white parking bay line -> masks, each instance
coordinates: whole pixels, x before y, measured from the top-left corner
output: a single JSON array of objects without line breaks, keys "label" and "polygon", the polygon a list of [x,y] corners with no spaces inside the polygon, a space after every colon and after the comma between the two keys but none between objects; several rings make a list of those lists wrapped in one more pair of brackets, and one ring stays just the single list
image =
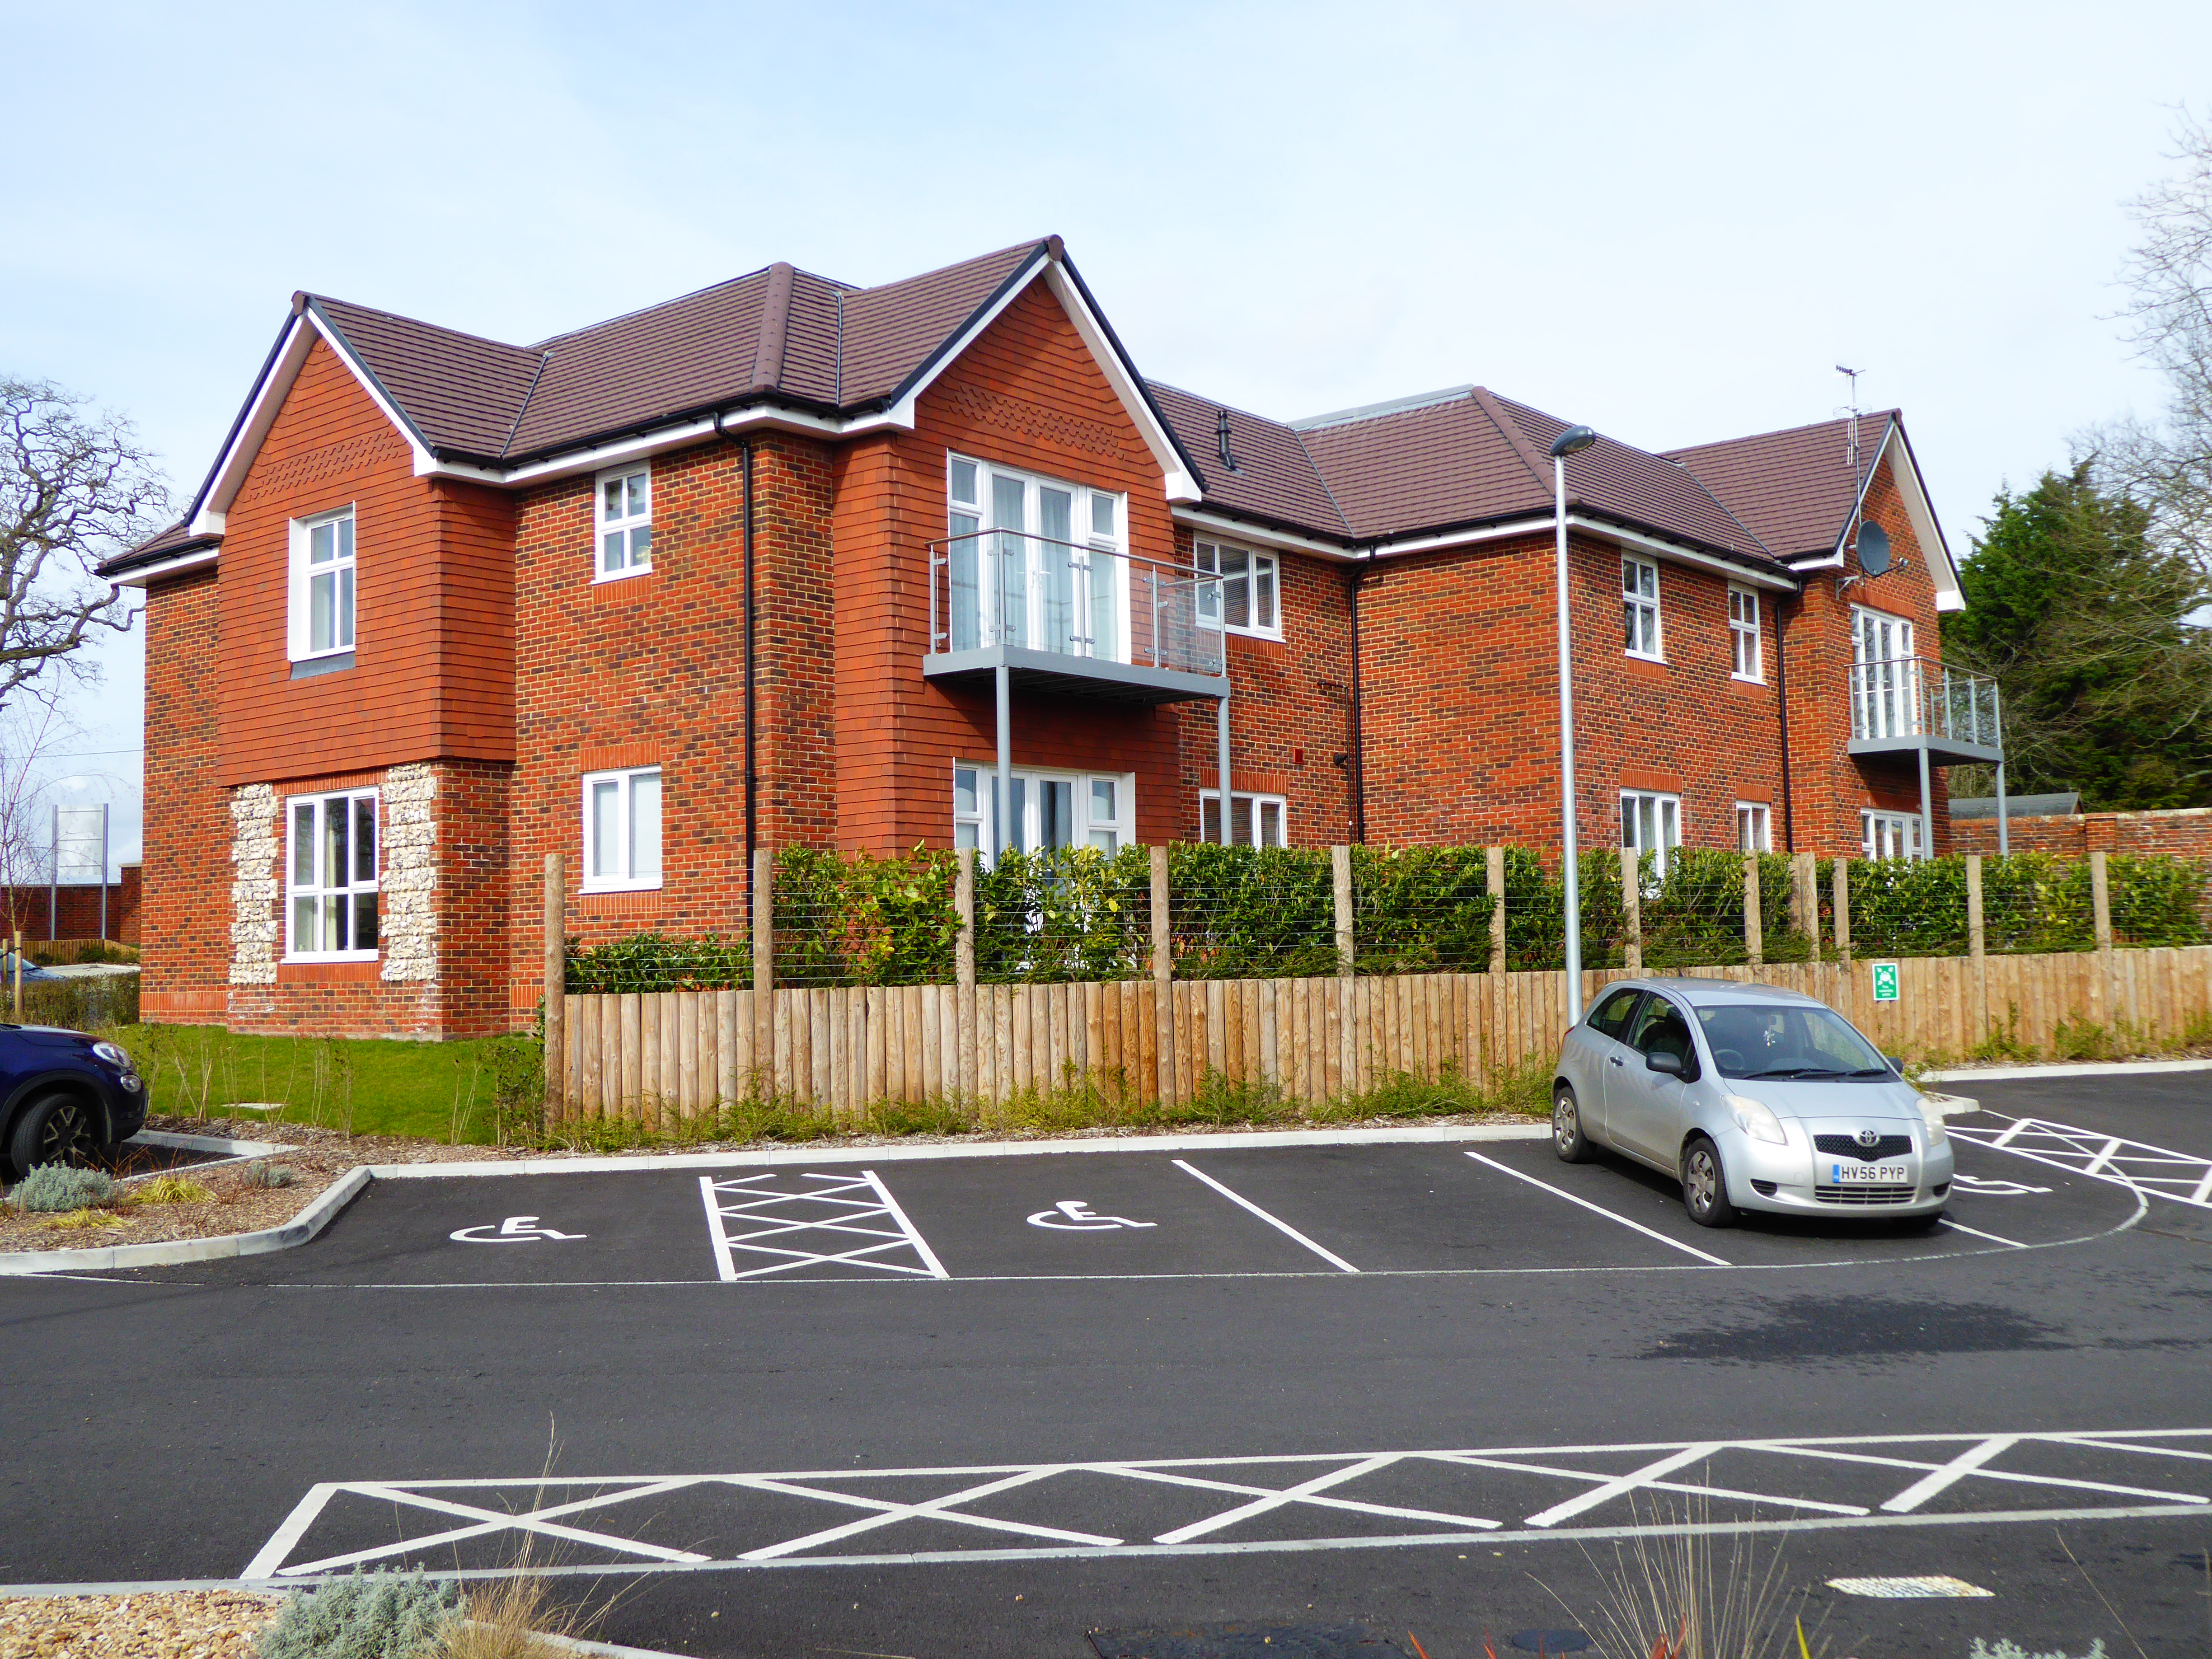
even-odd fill
[{"label": "white parking bay line", "polygon": [[1175,1165],[1343,1272],[1356,1274],[1360,1269],[1182,1158],[1173,1160]]},{"label": "white parking bay line", "polygon": [[1947,1217],[1940,1218],[1940,1224],[1949,1229],[2014,1248],[2027,1248],[2018,1242],[1973,1228],[1954,1221]]},{"label": "white parking bay line", "polygon": [[1680,1242],[1566,1191],[1477,1153],[1469,1151],[1465,1154],[1480,1164],[1531,1185],[1713,1266],[1729,1267],[1732,1263]]}]

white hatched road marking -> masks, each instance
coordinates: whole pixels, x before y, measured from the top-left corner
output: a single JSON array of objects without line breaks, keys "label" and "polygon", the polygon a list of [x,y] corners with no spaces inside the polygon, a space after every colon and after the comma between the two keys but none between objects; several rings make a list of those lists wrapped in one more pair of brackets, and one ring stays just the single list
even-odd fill
[{"label": "white hatched road marking", "polygon": [[2212,1159],[2042,1119],[2026,1117],[2009,1120],[1999,1131],[1953,1122],[1948,1128],[1953,1137],[2150,1195],[2201,1208],[2212,1208]]},{"label": "white hatched road marking", "polygon": [[1680,1242],[1559,1188],[1477,1153],[1468,1151],[1465,1155],[1486,1166],[1512,1176],[1713,1266],[1725,1267],[1732,1265],[1721,1258]]},{"label": "white hatched road marking", "polygon": [[1940,1218],[1941,1224],[1948,1229],[2017,1249],[2027,1248],[2018,1242],[1968,1226],[1946,1217]]},{"label": "white hatched road marking", "polygon": [[[2212,1428],[1528,1446],[964,1467],[627,1476],[332,1482],[313,1486],[240,1576],[247,1580],[295,1579],[374,1562],[426,1562],[428,1552],[511,1529],[605,1551],[635,1571],[871,1563],[893,1559],[1054,1559],[1120,1553],[1244,1553],[1444,1542],[1473,1535],[1573,1537],[1647,1535],[1750,1527],[1769,1529],[2212,1513],[2212,1496],[2004,1466],[2038,1448],[2212,1462]],[[613,1514],[619,1507],[671,1493],[719,1491],[796,1499],[863,1514],[828,1526],[807,1526],[718,1559],[636,1537],[653,1516]],[[1560,1481],[1578,1489],[1528,1515],[1514,1534],[1495,1515],[1407,1507],[1358,1494],[1359,1482],[1426,1467],[1505,1475],[1483,1507],[1515,1514],[1528,1502],[1528,1483]],[[401,1506],[467,1523],[426,1535],[294,1561],[331,1504],[349,1498],[396,1513]],[[1100,1527],[1098,1480],[1212,1494],[1225,1501],[1212,1513],[1140,1540],[1124,1540]],[[944,1527],[947,1547],[878,1558],[829,1547],[901,1522]],[[1755,1506],[1751,1519],[1665,1520],[1637,1513],[1636,1497],[1656,1492]],[[1688,1478],[1695,1466],[1742,1453],[1794,1490],[1764,1491]],[[2042,1506],[1928,1509],[1931,1500],[1978,1481],[1995,1483],[2013,1499],[2042,1488]],[[975,1504],[1021,1488],[1059,1500],[1065,1512],[1024,1521],[975,1510]],[[1273,1538],[1224,1539],[1219,1535],[1257,1518],[1289,1512],[1308,1518]],[[1322,1517],[1347,1515],[1407,1524],[1403,1531],[1340,1536],[1319,1525]],[[903,1479],[960,1483],[941,1495],[906,1502],[883,1486]],[[1850,1501],[1884,1474],[1911,1479],[1877,1506]],[[1023,1540],[1014,1548],[958,1547],[978,1529]],[[1789,1521],[1759,1520],[1757,1505],[1801,1512]],[[1610,1505],[1627,1523],[1606,1524],[1593,1512]],[[544,1494],[580,1488],[588,1496],[548,1503]],[[491,1504],[520,1495],[527,1507],[505,1511]],[[558,1571],[604,1571],[608,1563],[584,1563]],[[1802,1486],[1830,1481],[1826,1496],[1807,1496]],[[1611,1467],[1574,1467],[1574,1458],[1601,1459]],[[1562,1527],[1579,1516],[1594,1524]]]},{"label": "white hatched road marking", "polygon": [[[857,1172],[795,1174],[778,1170],[724,1180],[702,1175],[700,1190],[720,1279],[726,1283],[810,1268],[839,1265],[898,1275],[948,1279],[946,1269],[872,1168]],[[757,1265],[740,1266],[740,1255],[767,1259]],[[915,1261],[890,1259],[907,1250]]]},{"label": "white hatched road marking", "polygon": [[1357,1274],[1361,1270],[1293,1227],[1179,1158],[1172,1161],[1180,1169],[1346,1273]]}]

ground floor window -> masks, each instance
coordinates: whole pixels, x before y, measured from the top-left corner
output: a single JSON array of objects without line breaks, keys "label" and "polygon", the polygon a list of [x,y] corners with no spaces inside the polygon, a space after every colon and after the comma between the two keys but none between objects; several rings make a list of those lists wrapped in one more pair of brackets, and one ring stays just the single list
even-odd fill
[{"label": "ground floor window", "polygon": [[640,890],[659,888],[662,882],[661,836],[662,781],[659,767],[585,775],[582,784],[585,891]]},{"label": "ground floor window", "polygon": [[374,959],[378,945],[378,796],[374,789],[292,799],[289,803],[288,893],[288,957],[311,960]]},{"label": "ground floor window", "polygon": [[1772,851],[1770,808],[1766,804],[1738,802],[1735,807],[1739,851],[1764,853]]},{"label": "ground floor window", "polygon": [[1060,847],[1090,847],[1109,854],[1133,842],[1134,775],[1099,775],[1018,769],[1012,774],[1012,810],[1007,817],[1008,834],[1003,838],[995,832],[999,779],[995,767],[957,763],[954,769],[953,809],[955,846],[978,848],[988,862],[1001,845],[1010,844],[1021,853]]},{"label": "ground floor window", "polygon": [[[1278,848],[1287,847],[1285,799],[1279,795],[1251,794],[1232,790],[1231,839],[1234,844]],[[1209,790],[1200,792],[1200,840],[1209,844],[1221,841],[1219,791]]]},{"label": "ground floor window", "polygon": [[1641,856],[1652,854],[1656,872],[1663,877],[1680,842],[1680,803],[1679,796],[1626,790],[1620,795],[1622,846]]},{"label": "ground floor window", "polygon": [[1923,856],[1920,843],[1920,820],[1917,815],[1869,811],[1862,812],[1863,849],[1867,859],[1917,859]]}]

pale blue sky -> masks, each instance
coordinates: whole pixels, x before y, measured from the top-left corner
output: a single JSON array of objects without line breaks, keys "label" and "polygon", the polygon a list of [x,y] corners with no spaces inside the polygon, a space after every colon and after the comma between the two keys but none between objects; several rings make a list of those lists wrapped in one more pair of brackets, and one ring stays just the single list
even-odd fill
[{"label": "pale blue sky", "polygon": [[[10,235],[0,247],[0,369],[54,379],[131,413],[189,495],[299,287],[518,342],[537,338],[782,259],[845,280],[875,283],[1056,230],[1146,373],[1267,414],[1289,417],[1471,380],[1654,449],[1826,418],[1844,398],[1835,362],[1863,368],[1863,402],[1903,405],[1946,529],[1961,554],[1994,490],[2065,459],[2069,434],[2157,398],[2108,319],[2130,229],[2120,204],[2160,173],[2174,105],[2211,90],[2212,8],[2199,4],[1584,5],[662,6],[35,6],[0,0],[10,68]],[[76,702],[82,752],[136,744],[140,674],[137,641],[107,653],[107,687]],[[136,850],[135,756],[68,763],[121,789],[120,850]]]}]

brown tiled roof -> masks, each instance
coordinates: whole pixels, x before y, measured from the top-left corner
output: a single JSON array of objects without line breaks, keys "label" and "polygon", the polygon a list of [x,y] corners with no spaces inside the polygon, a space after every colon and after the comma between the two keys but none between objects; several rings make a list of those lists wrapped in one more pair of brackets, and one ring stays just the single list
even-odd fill
[{"label": "brown tiled roof", "polygon": [[523,409],[541,362],[532,351],[325,296],[307,296],[307,301],[328,320],[431,447],[486,457],[497,456]]},{"label": "brown tiled roof", "polygon": [[[1807,426],[1670,451],[1668,459],[1679,461],[1778,556],[1786,558],[1832,553],[1848,525],[1859,483],[1853,474],[1848,447],[1850,416]],[[1888,426],[1902,414],[1892,410],[1860,415],[1861,473],[1872,466]]]},{"label": "brown tiled roof", "polygon": [[1029,242],[913,278],[848,295],[843,307],[843,380],[840,403],[850,408],[890,398],[1024,264],[1038,254],[1041,244]]},{"label": "brown tiled roof", "polygon": [[1225,407],[1159,382],[1148,382],[1154,401],[1200,471],[1208,503],[1335,538],[1353,533],[1297,433],[1284,423],[1229,408],[1233,471],[1220,464],[1217,423]]},{"label": "brown tiled roof", "polygon": [[218,545],[221,538],[210,535],[192,535],[188,529],[188,521],[180,519],[144,542],[122,554],[101,562],[98,574],[111,578],[196,549]]}]

